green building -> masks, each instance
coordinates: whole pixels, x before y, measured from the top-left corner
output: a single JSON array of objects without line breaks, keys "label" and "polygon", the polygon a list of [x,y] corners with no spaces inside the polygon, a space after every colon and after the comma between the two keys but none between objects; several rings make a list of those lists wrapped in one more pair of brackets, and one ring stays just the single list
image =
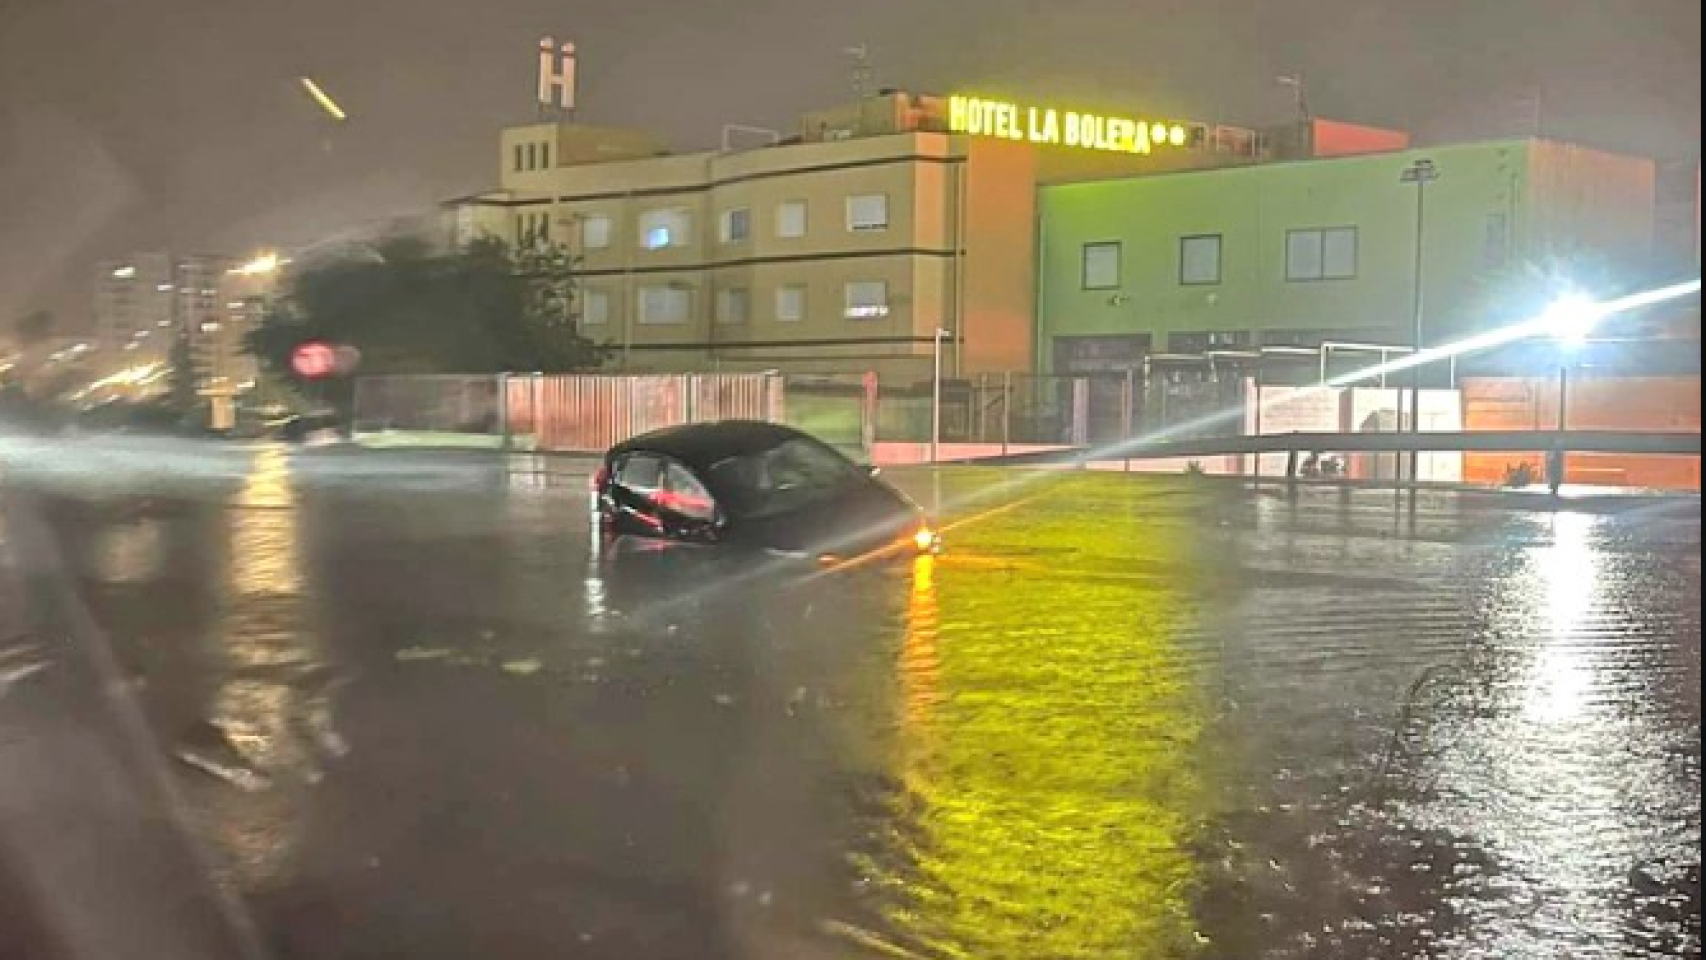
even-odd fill
[{"label": "green building", "polygon": [[[1656,169],[1651,161],[1546,141],[1527,139],[1043,187],[1039,199],[1038,366],[1049,373],[1088,373],[1136,368],[1146,356],[1277,346],[1315,346],[1328,340],[1403,345],[1412,342],[1419,189],[1424,189],[1425,340],[1432,345],[1507,321],[1534,304],[1522,302],[1518,277],[1526,267],[1560,257],[1570,262],[1644,257],[1652,246]],[[1422,160],[1430,161],[1439,178],[1419,188],[1403,174]]]}]

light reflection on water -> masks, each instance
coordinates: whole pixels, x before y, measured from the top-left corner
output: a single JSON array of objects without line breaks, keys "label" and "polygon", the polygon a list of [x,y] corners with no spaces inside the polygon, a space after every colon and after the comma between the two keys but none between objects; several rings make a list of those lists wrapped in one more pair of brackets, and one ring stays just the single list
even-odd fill
[{"label": "light reflection on water", "polygon": [[1090,540],[1069,509],[1040,502],[1019,527],[1014,522],[960,528],[951,555],[916,566],[898,666],[902,677],[900,778],[887,831],[891,847],[874,855],[883,917],[904,948],[929,957],[1036,958],[1183,957],[1198,945],[1189,901],[1195,874],[1187,847],[1202,797],[1193,762],[1202,725],[1191,678],[1175,654],[1172,627],[1185,612],[1173,586],[1144,576],[1155,565],[1171,565],[1180,545],[1177,528],[1142,520],[1128,501],[1132,487],[1091,479],[1080,490],[1101,502],[1103,523]]},{"label": "light reflection on water", "polygon": [[217,591],[217,614],[207,627],[207,648],[224,663],[215,673],[223,679],[208,709],[208,723],[225,738],[224,749],[202,747],[212,760],[243,772],[251,793],[242,797],[216,792],[208,796],[231,862],[247,883],[264,883],[284,870],[305,826],[298,811],[300,793],[320,777],[325,739],[332,731],[323,675],[323,652],[305,590],[304,557],[300,534],[302,520],[288,457],[281,447],[258,451],[228,514],[230,524],[224,589]]}]

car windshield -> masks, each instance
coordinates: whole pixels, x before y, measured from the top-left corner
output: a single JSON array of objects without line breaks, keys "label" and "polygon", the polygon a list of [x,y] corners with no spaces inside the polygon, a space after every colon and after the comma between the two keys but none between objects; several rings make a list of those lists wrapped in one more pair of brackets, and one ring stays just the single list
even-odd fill
[{"label": "car windshield", "polygon": [[759,452],[728,458],[714,465],[709,473],[727,512],[736,517],[763,517],[789,512],[829,496],[859,476],[858,468],[841,454],[821,443],[804,438],[794,438]]}]

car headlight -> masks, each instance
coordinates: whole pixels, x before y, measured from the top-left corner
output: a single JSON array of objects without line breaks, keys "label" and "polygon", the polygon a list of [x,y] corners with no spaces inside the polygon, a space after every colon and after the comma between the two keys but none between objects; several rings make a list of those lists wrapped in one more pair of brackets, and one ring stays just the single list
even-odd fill
[{"label": "car headlight", "polygon": [[941,547],[941,535],[928,526],[921,526],[913,536],[913,542],[919,553],[934,553],[939,551]]}]

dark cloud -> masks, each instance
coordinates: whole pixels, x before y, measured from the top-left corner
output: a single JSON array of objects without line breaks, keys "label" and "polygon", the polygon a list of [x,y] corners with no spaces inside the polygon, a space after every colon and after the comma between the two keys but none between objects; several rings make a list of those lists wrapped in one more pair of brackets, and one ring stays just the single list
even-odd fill
[{"label": "dark cloud", "polygon": [[[789,126],[799,111],[847,94],[845,46],[868,43],[879,84],[924,89],[970,86],[1248,123],[1272,122],[1287,114],[1287,94],[1272,82],[1277,73],[1305,73],[1318,113],[1412,129],[1433,140],[1528,132],[1540,90],[1549,134],[1668,158],[1698,155],[1700,103],[1700,3],[1696,0],[1001,0],[724,0],[720,2],[505,0],[483,4],[437,0],[0,0],[0,317],[46,303],[75,314],[84,310],[82,280],[93,258],[137,248],[247,249],[261,243],[300,240],[489,185],[496,172],[495,129],[529,117],[533,40],[543,32],[575,37],[583,49],[586,119],[661,128],[683,147],[712,143],[725,121]],[[351,112],[351,123],[335,128],[295,85],[300,75],[313,75]]]}]

